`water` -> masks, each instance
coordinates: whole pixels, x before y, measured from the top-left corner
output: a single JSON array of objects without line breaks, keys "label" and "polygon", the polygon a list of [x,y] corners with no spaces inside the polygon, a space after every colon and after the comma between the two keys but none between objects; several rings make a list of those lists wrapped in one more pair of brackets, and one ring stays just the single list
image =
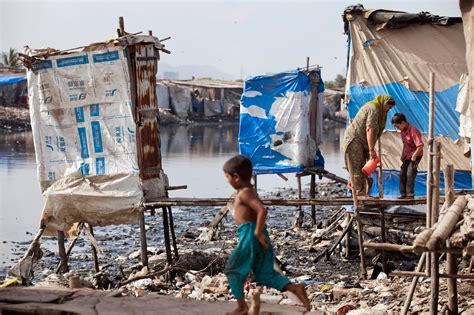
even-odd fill
[{"label": "water", "polygon": [[[171,186],[184,185],[189,187],[185,190],[170,191],[170,197],[229,197],[232,192],[226,181],[222,171],[222,165],[229,158],[238,153],[238,124],[218,126],[197,126],[193,127],[177,126],[163,126],[161,130],[162,158],[163,168],[168,175]],[[0,268],[11,265],[16,260],[11,252],[21,250],[16,242],[25,242],[24,248],[38,230],[43,203],[37,178],[33,139],[31,132],[0,134]],[[342,168],[344,164],[339,141],[343,135],[343,126],[326,125],[323,134],[324,143],[321,147],[326,163],[326,169],[342,177],[347,177],[347,172]],[[263,192],[270,191],[276,188],[296,188],[296,180],[294,174],[286,174],[289,180],[287,182],[275,175],[259,175],[258,180],[259,189]],[[308,185],[309,177],[304,177],[302,185]]]}]

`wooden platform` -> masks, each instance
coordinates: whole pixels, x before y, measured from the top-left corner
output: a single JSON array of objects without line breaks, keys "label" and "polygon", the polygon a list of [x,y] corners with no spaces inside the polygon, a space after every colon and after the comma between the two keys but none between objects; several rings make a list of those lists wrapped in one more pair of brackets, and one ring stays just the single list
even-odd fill
[{"label": "wooden platform", "polygon": [[[150,208],[158,208],[172,206],[223,206],[232,201],[232,198],[160,198],[156,199],[152,199],[145,202],[145,207]],[[330,206],[352,205],[354,200],[350,197],[345,197],[343,198],[319,199],[269,199],[271,198],[261,199],[264,205],[297,206],[309,206],[313,205]],[[397,205],[409,205],[426,204],[426,200],[425,196],[420,198],[412,199],[379,199],[359,200],[359,205],[362,207],[385,207]]]}]

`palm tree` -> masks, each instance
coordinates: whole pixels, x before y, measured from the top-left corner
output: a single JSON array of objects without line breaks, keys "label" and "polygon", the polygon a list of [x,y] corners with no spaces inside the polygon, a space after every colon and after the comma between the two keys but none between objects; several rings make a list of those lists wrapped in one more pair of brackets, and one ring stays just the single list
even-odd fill
[{"label": "palm tree", "polygon": [[1,64],[8,67],[15,68],[19,66],[20,62],[19,56],[18,53],[15,48],[10,48],[8,52],[2,52],[1,57]]}]

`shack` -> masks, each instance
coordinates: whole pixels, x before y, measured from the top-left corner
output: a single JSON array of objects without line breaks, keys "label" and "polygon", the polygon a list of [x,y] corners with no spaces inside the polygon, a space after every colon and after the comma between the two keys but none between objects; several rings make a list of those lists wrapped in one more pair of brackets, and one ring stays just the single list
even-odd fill
[{"label": "shack", "polygon": [[[93,253],[96,272],[98,271],[97,248],[93,235],[92,227],[116,224],[140,223],[143,265],[147,266],[146,238],[144,224],[143,204],[146,199],[166,196],[167,178],[161,167],[161,154],[159,140],[159,126],[156,92],[156,74],[160,51],[169,53],[159,39],[151,35],[128,34],[124,31],[123,18],[119,18],[118,38],[66,51],[51,49],[31,49],[26,47],[20,57],[28,70],[29,105],[36,157],[38,178],[44,200],[40,229],[25,257],[9,272],[27,282],[31,274],[32,262],[39,258],[35,253],[42,235],[57,235],[62,273],[68,270],[64,241],[65,236],[77,236],[83,228],[87,227],[88,235],[94,245]],[[164,210],[171,215],[171,209]]]},{"label": "shack", "polygon": [[[461,78],[467,71],[465,56],[465,45],[461,18],[442,17],[423,12],[417,14],[379,9],[366,9],[361,5],[347,7],[343,14],[344,28],[348,38],[347,79],[345,105],[348,109],[349,119],[354,118],[359,108],[379,94],[390,94],[396,99],[396,106],[388,113],[386,130],[381,139],[381,152],[383,172],[384,195],[391,196],[398,194],[398,185],[399,153],[402,146],[399,134],[390,123],[393,113],[400,112],[406,116],[409,123],[415,125],[425,136],[428,132],[428,118],[429,85],[430,72],[436,73],[435,89],[434,134],[438,137],[442,137],[443,151],[442,165],[451,164],[455,166],[455,189],[471,189],[470,164],[469,158],[463,155],[465,151],[465,139],[459,136],[461,115],[456,110]],[[426,167],[429,154],[425,154],[420,166],[420,171],[415,187],[417,196],[426,195]],[[374,184],[371,193],[378,193],[378,185]],[[375,174],[373,180],[378,181]]]},{"label": "shack", "polygon": [[10,73],[0,73],[0,106],[9,107],[19,107],[28,108],[28,101],[27,94],[28,96],[27,81],[25,75],[14,75]]},{"label": "shack", "polygon": [[206,117],[212,117],[216,116],[223,117],[238,117],[240,98],[242,92],[243,82],[233,81],[225,81],[206,79],[198,79],[196,80],[181,81],[167,80],[159,80],[157,83],[158,104],[160,109],[168,110],[181,118]]}]

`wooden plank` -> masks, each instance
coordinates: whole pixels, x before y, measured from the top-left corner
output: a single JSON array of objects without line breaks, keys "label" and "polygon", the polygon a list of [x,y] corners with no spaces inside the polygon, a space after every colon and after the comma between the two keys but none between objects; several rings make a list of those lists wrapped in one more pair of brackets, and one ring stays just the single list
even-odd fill
[{"label": "wooden plank", "polygon": [[[164,206],[223,206],[232,201],[230,198],[154,198],[149,200],[144,204],[148,208],[156,208]],[[267,198],[261,199],[264,205],[280,205],[284,206],[315,205],[323,205],[332,206],[349,205],[353,204],[352,198],[342,197],[344,198],[320,199],[283,199]],[[426,204],[426,198],[417,198],[415,199],[377,199],[361,200],[359,201],[361,208],[368,207],[377,208],[377,207],[397,205],[407,205]]]}]

